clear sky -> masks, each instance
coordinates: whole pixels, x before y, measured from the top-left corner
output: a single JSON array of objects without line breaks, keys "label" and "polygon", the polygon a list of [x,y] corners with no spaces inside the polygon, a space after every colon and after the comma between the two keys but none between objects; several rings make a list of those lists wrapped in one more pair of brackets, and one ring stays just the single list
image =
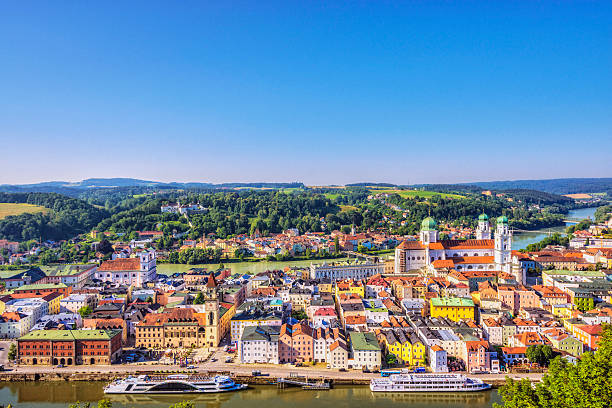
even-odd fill
[{"label": "clear sky", "polygon": [[295,1],[201,1],[157,2],[151,0],[100,2],[66,1],[0,1],[0,183],[23,183],[54,180],[75,181],[90,177],[131,177],[164,181],[300,181],[310,184],[339,184],[362,181],[405,183],[442,183],[507,179],[612,176],[612,1],[457,1],[371,2]]}]

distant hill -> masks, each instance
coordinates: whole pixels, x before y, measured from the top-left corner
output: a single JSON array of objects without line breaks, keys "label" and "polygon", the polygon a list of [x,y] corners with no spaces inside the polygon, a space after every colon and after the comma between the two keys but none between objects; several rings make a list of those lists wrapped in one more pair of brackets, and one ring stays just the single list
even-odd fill
[{"label": "distant hill", "polygon": [[492,182],[479,182],[465,183],[465,185],[471,185],[490,190],[510,190],[519,189],[536,190],[554,194],[592,193],[606,192],[612,196],[612,178],[564,178],[562,179],[534,180],[490,181]]},{"label": "distant hill", "polygon": [[183,183],[177,182],[172,182],[168,183],[130,178],[91,178],[78,182],[55,181],[27,184],[18,184],[12,185],[6,184],[0,185],[0,192],[9,192],[13,193],[24,192],[52,192],[70,195],[89,189],[106,188],[147,187],[173,188],[182,189],[220,189],[243,188],[303,188],[304,184],[299,182],[283,183],[264,182],[254,183],[224,183],[216,184],[212,183],[190,182]]}]

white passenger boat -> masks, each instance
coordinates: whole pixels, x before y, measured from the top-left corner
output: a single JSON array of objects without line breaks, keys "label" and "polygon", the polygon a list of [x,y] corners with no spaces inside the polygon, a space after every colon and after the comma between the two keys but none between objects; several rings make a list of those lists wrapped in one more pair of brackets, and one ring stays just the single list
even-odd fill
[{"label": "white passenger boat", "polygon": [[376,392],[471,392],[487,390],[492,387],[488,384],[479,379],[471,378],[461,374],[397,374],[384,378],[376,378],[371,380],[370,387],[371,391]]},{"label": "white passenger boat", "polygon": [[237,384],[229,376],[220,376],[208,377],[193,375],[181,375],[155,376],[142,375],[138,376],[131,376],[124,379],[117,380],[107,385],[104,389],[104,394],[169,394],[192,393],[217,393],[237,391],[248,388],[246,384]]}]

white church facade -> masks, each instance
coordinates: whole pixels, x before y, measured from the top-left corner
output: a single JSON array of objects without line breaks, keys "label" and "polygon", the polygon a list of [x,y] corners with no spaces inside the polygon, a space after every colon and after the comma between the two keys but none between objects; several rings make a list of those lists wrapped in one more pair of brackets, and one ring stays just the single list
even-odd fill
[{"label": "white church facade", "polygon": [[404,241],[395,249],[395,273],[404,273],[429,266],[438,267],[444,267],[461,271],[481,270],[486,271],[501,271],[513,274],[511,251],[512,241],[512,234],[508,225],[508,219],[505,215],[497,218],[495,233],[492,240],[489,221],[486,214],[481,214],[479,218],[476,233],[476,239],[460,240],[439,240],[439,233],[435,220],[429,216],[422,221],[419,241]]}]

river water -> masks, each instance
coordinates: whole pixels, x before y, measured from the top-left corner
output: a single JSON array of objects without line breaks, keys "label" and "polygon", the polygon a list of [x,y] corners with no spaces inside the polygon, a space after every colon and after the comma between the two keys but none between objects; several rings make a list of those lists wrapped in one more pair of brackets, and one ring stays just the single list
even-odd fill
[{"label": "river water", "polygon": [[[564,233],[567,226],[574,224],[572,223],[566,223],[566,225],[527,232],[514,233],[513,238],[512,249],[516,250],[525,249],[527,245],[541,241],[551,233],[559,232],[560,233]],[[567,218],[576,219],[580,219],[580,220],[589,218],[594,219],[594,214],[596,210],[596,207],[592,208],[584,208],[569,211]]]},{"label": "river water", "polygon": [[[367,386],[350,387],[346,386],[337,387],[327,391],[305,391],[298,388],[279,390],[273,386],[255,386],[245,391],[223,394],[213,394],[194,396],[154,396],[122,395],[108,396],[114,408],[166,408],[175,403],[184,400],[192,400],[197,408],[262,408],[262,403],[267,408],[313,408],[316,404],[316,408],[394,408],[398,407],[433,408],[490,408],[494,402],[501,402],[496,390],[474,393],[436,393],[418,394],[400,393],[392,394],[372,393]],[[11,405],[15,408],[67,408],[73,402],[94,402],[105,397],[102,391],[104,382],[17,382],[15,383],[0,383],[0,404]]]}]

